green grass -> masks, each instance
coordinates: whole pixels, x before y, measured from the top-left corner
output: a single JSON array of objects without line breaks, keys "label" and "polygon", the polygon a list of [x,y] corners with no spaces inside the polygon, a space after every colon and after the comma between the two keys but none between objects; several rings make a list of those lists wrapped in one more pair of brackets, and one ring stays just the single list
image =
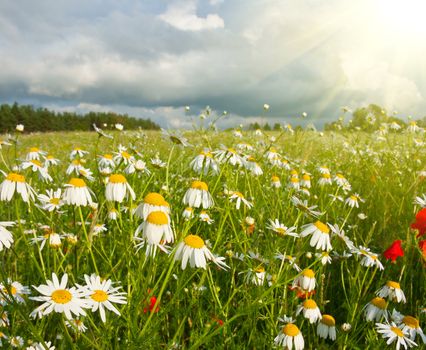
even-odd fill
[{"label": "green grass", "polygon": [[[99,208],[63,206],[60,213],[48,213],[35,205],[39,202],[27,204],[15,194],[11,202],[0,202],[0,221],[25,220],[10,229],[14,238],[13,248],[0,251],[2,265],[0,279],[4,283],[9,278],[30,287],[32,296],[40,295],[32,286],[43,285],[52,273],[69,275],[69,287],[75,283],[84,284],[84,275],[98,272],[100,276],[120,283],[127,294],[127,305],[116,304],[122,316],[107,311],[107,322],[103,324],[97,312],[88,311],[83,319],[88,331],[78,334],[64,325],[65,315],[52,312],[38,320],[29,319],[29,313],[42,303],[25,298],[25,303],[8,302],[3,308],[8,314],[10,325],[0,329],[6,336],[20,336],[26,341],[50,341],[59,349],[169,349],[173,348],[190,349],[258,349],[273,348],[274,339],[282,328],[279,317],[292,316],[303,335],[307,349],[374,349],[386,346],[371,322],[365,322],[362,309],[388,280],[398,281],[407,298],[407,304],[389,303],[388,310],[395,308],[402,313],[417,317],[423,325],[425,318],[425,264],[410,225],[420,207],[413,204],[414,196],[426,193],[426,185],[419,172],[426,168],[425,148],[414,146],[412,135],[390,134],[382,142],[374,135],[359,133],[328,133],[298,132],[294,134],[272,132],[261,137],[246,132],[241,140],[228,133],[191,132],[184,134],[194,147],[177,146],[157,132],[147,132],[143,135],[134,132],[114,133],[114,139],[99,138],[96,133],[21,134],[16,145],[2,147],[3,161],[0,166],[6,173],[24,160],[29,147],[38,147],[61,159],[60,165],[48,168],[54,182],[45,183],[29,170],[22,171],[28,182],[39,194],[50,188],[61,188],[72,177],[64,174],[70,162],[69,154],[75,146],[89,151],[84,166],[92,170],[95,180],[87,183],[95,195]],[[171,254],[158,253],[155,258],[145,256],[145,248],[136,253],[133,234],[142,221],[124,208],[134,208],[150,192],[160,192],[170,204],[172,225],[176,238],[173,248],[189,233],[197,234],[207,241],[213,253],[226,258],[227,271],[219,269],[210,261],[207,270],[188,267],[183,271]],[[331,264],[323,266],[314,255],[317,251],[309,245],[310,238],[281,237],[268,228],[269,219],[276,219],[300,233],[302,225],[313,223],[316,219],[302,214],[290,201],[294,194],[325,213],[320,218],[321,222],[340,225],[356,246],[363,245],[380,254],[396,239],[402,239],[405,255],[393,264],[380,255],[384,270],[361,266],[359,257],[334,257]],[[190,162],[205,146],[217,150],[220,144],[235,148],[241,142],[249,142],[255,150],[241,152],[254,156],[265,173],[257,177],[245,169],[222,163],[220,174],[201,175],[215,201],[215,206],[207,211],[214,221],[211,226],[196,217],[188,221],[184,220],[182,198],[193,180],[201,177],[188,166]],[[106,202],[104,179],[97,170],[96,155],[116,152],[119,144],[126,146],[129,153],[146,162],[151,175],[125,175],[136,194],[136,201],[127,200],[120,204]],[[289,263],[274,258],[277,252],[293,256],[300,267],[313,269],[318,283],[314,298],[322,313],[334,316],[338,333],[336,342],[317,337],[316,328],[295,311],[301,301],[289,287],[298,273]],[[289,161],[290,168],[311,173],[312,185],[309,198],[288,188],[290,171],[269,165],[264,156],[271,145]],[[40,252],[40,243],[32,245],[29,239],[45,234],[39,225],[47,225],[56,233],[71,233],[78,236],[78,244],[70,244],[63,238],[61,248],[46,246]],[[321,175],[317,167],[327,165],[333,176],[340,171],[353,187],[346,193],[334,183],[323,187],[317,185]],[[261,287],[247,281],[247,272],[263,266],[269,277]],[[243,206],[237,211],[226,191],[240,191],[254,206],[250,209]],[[357,192],[365,202],[352,209],[340,201],[333,202],[331,195],[346,197]],[[122,212],[117,221],[108,220],[108,211],[113,206]],[[345,248],[342,242],[332,237],[333,250],[342,255]],[[106,224],[108,231],[92,238],[95,224]],[[157,155],[168,166],[157,169],[149,161]],[[248,215],[255,219],[254,230],[249,234],[245,220]],[[271,187],[271,175],[281,178],[282,188]],[[156,295],[158,312],[149,312],[150,299]],[[339,329],[344,322],[353,326],[348,333]],[[122,174],[125,166],[121,163],[114,172]],[[258,258],[248,258],[249,251],[258,254]],[[236,258],[240,253],[246,256],[241,260]],[[360,212],[368,216],[361,220]],[[270,135],[278,139],[270,142]]]}]

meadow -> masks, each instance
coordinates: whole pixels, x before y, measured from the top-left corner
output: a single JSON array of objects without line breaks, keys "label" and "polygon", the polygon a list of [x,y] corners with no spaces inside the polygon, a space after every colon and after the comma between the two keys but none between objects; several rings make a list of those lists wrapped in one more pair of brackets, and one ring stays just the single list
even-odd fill
[{"label": "meadow", "polygon": [[422,235],[426,230],[426,215],[421,213],[426,204],[426,155],[424,134],[390,131],[386,133],[290,131],[274,132],[237,130],[217,132],[202,130],[181,133],[148,131],[113,131],[27,134],[18,132],[1,140],[0,231],[0,346],[39,349],[280,349],[369,349],[409,347],[422,348],[426,343],[422,330],[426,317],[426,246]]}]

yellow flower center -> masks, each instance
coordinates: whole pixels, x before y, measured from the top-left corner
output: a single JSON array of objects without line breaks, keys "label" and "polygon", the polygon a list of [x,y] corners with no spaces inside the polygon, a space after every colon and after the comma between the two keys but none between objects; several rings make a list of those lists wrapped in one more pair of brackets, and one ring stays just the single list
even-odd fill
[{"label": "yellow flower center", "polygon": [[328,226],[320,221],[316,221],[314,224],[322,233],[329,234],[330,229],[329,228]]},{"label": "yellow flower center", "polygon": [[189,235],[184,238],[184,240],[185,244],[190,247],[197,249],[200,249],[205,245],[203,239],[202,239],[197,235]]},{"label": "yellow flower center", "polygon": [[386,303],[385,299],[384,299],[380,297],[376,297],[372,299],[371,303],[378,308],[383,310],[384,309],[387,307],[387,303]]},{"label": "yellow flower center", "polygon": [[110,154],[104,154],[104,156],[102,156],[106,159],[112,160],[113,156]]},{"label": "yellow flower center", "polygon": [[321,323],[322,323],[330,327],[336,326],[335,325],[335,319],[330,315],[326,315],[326,314],[322,316]]},{"label": "yellow flower center", "polygon": [[336,177],[337,177],[341,179],[345,179],[346,178],[342,175],[344,174],[338,173],[337,172]]},{"label": "yellow flower center", "polygon": [[119,174],[114,174],[109,177],[109,182],[112,183],[127,183],[127,181],[125,177],[123,175]]},{"label": "yellow flower center", "polygon": [[358,201],[358,197],[354,195],[351,195],[350,198],[352,201]]},{"label": "yellow flower center", "polygon": [[310,278],[314,278],[315,274],[313,270],[311,269],[305,269],[302,274],[304,276]]},{"label": "yellow flower center", "polygon": [[40,151],[39,148],[35,147],[31,147],[29,150],[30,153],[35,153]]},{"label": "yellow flower center", "polygon": [[123,158],[129,159],[131,157],[129,153],[125,151],[122,151],[121,154]]},{"label": "yellow flower center", "polygon": [[308,181],[310,181],[310,176],[306,174],[303,175],[303,180]]},{"label": "yellow flower center", "polygon": [[270,150],[270,152],[275,153],[277,152],[275,148],[273,147],[271,147]]},{"label": "yellow flower center", "polygon": [[[10,287],[10,291],[11,295],[16,295],[17,291],[17,290],[12,284]],[[3,289],[3,293],[5,294],[9,294],[9,293],[8,289],[4,288]]]},{"label": "yellow flower center", "polygon": [[396,289],[400,289],[400,284],[396,282],[392,281],[388,281],[386,284],[386,286],[388,286],[390,288]]},{"label": "yellow flower center", "polygon": [[147,220],[149,223],[157,225],[164,225],[168,224],[169,221],[167,215],[163,212],[159,211],[156,211],[152,212],[148,215]]},{"label": "yellow flower center", "polygon": [[51,160],[55,158],[51,155],[49,155],[48,154],[47,159]]},{"label": "yellow flower center", "polygon": [[59,198],[51,198],[49,201],[50,204],[57,205],[59,204],[60,200]]},{"label": "yellow flower center", "polygon": [[276,228],[276,231],[279,235],[284,236],[286,233],[286,229],[281,227],[277,227],[279,228]]},{"label": "yellow flower center", "polygon": [[80,160],[76,159],[72,161],[72,164],[75,166],[81,165],[81,164]]},{"label": "yellow flower center", "polygon": [[322,173],[322,177],[325,179],[330,179],[331,177],[331,175],[327,173],[323,174]]},{"label": "yellow flower center", "polygon": [[396,327],[391,327],[390,329],[399,337],[404,337],[404,335],[402,331],[400,331],[402,330]]},{"label": "yellow flower center", "polygon": [[144,197],[144,203],[156,206],[164,206],[165,200],[163,196],[161,194],[157,193],[150,193]]},{"label": "yellow flower center", "polygon": [[25,177],[22,175],[15,173],[9,173],[5,179],[14,182],[19,182],[24,183],[25,181]]},{"label": "yellow flower center", "polygon": [[213,156],[211,152],[205,152],[203,151],[199,154],[204,156],[206,157],[211,158],[213,157]]},{"label": "yellow flower center", "polygon": [[293,183],[299,183],[299,179],[297,177],[293,177],[289,180]]},{"label": "yellow flower center", "polygon": [[58,304],[65,304],[69,303],[72,299],[72,295],[68,290],[62,289],[57,289],[59,290],[55,290],[51,295],[51,297],[52,301]]},{"label": "yellow flower center", "polygon": [[228,148],[228,152],[235,154],[236,154],[236,150],[232,148]]},{"label": "yellow flower center", "polygon": [[297,326],[293,324],[289,323],[284,326],[282,330],[283,333],[288,336],[293,337],[297,336],[300,332]]},{"label": "yellow flower center", "polygon": [[93,294],[90,296],[94,301],[99,302],[104,302],[108,300],[108,295],[105,291],[101,290],[95,290]]},{"label": "yellow flower center", "polygon": [[279,182],[280,180],[278,176],[273,175],[271,179],[273,183],[274,182]]},{"label": "yellow flower center", "polygon": [[306,309],[316,309],[317,307],[317,305],[315,301],[311,299],[308,299],[303,302],[303,307]]},{"label": "yellow flower center", "polygon": [[39,167],[42,167],[42,165],[40,161],[36,160],[31,160],[30,162],[35,165]]},{"label": "yellow flower center", "polygon": [[261,273],[265,272],[265,271],[264,267],[260,266],[258,267],[254,270],[256,273]]},{"label": "yellow flower center", "polygon": [[193,181],[191,185],[191,188],[201,190],[208,191],[208,186],[205,182],[196,180],[198,181]]},{"label": "yellow flower center", "polygon": [[416,329],[420,327],[419,325],[419,321],[415,318],[411,316],[405,316],[402,321],[404,324],[411,328]]},{"label": "yellow flower center", "polygon": [[75,146],[74,151],[80,151],[83,150],[79,147],[76,147]]},{"label": "yellow flower center", "polygon": [[81,187],[79,188],[86,187],[86,183],[82,179],[78,178],[73,178],[69,181],[69,185],[71,185],[75,187]]},{"label": "yellow flower center", "polygon": [[244,198],[244,195],[240,192],[233,192],[233,194],[241,198]]}]

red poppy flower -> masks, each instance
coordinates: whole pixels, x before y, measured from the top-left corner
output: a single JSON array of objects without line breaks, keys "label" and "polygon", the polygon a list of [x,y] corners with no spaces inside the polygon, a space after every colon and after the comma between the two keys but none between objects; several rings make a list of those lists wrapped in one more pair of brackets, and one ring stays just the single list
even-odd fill
[{"label": "red poppy flower", "polygon": [[[159,311],[160,307],[159,308],[159,303],[156,308],[155,305],[157,301],[157,298],[154,296],[153,295],[150,299],[149,307],[148,308],[144,308],[144,313],[149,312],[147,311],[153,312],[155,313]],[[155,310],[154,308],[155,306]]]},{"label": "red poppy flower", "polygon": [[410,227],[413,229],[417,229],[419,233],[418,233],[417,237],[419,237],[425,234],[426,232],[426,208],[422,208],[416,215],[416,221],[413,223],[412,223]]},{"label": "red poppy flower", "polygon": [[385,250],[383,254],[386,259],[391,261],[394,262],[396,261],[397,257],[402,257],[404,256],[404,252],[401,245],[401,240],[395,240],[390,247],[386,250]]},{"label": "red poppy flower", "polygon": [[418,243],[421,251],[423,255],[423,257],[425,257],[426,259],[426,240],[421,240],[423,241],[419,241]]}]

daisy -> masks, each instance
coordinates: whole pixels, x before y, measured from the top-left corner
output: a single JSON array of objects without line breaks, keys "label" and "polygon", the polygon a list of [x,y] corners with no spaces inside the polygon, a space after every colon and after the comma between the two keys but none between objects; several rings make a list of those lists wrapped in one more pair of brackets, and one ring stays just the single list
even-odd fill
[{"label": "daisy", "polygon": [[106,134],[103,130],[98,127],[97,127],[95,123],[92,124],[92,125],[95,131],[98,133],[99,137],[103,137],[101,136],[111,139],[113,139],[113,136]]},{"label": "daisy", "polygon": [[148,194],[144,197],[143,202],[136,208],[135,215],[145,220],[150,213],[154,211],[161,211],[169,214],[170,210],[169,205],[161,194],[154,192]]},{"label": "daisy", "polygon": [[10,227],[15,225],[15,222],[0,221],[0,251],[2,251],[4,247],[5,248],[10,248],[12,244],[14,241],[12,233],[7,229],[6,228],[6,227]]},{"label": "daisy", "polygon": [[302,334],[297,326],[292,323],[287,323],[289,324],[284,325],[280,333],[275,337],[274,342],[275,344],[283,347],[288,350],[293,350],[293,344],[295,350],[304,350],[304,339]]},{"label": "daisy", "polygon": [[88,291],[89,295],[87,299],[88,306],[92,312],[96,312],[99,308],[101,319],[105,324],[106,321],[105,308],[111,311],[120,316],[120,313],[117,309],[112,303],[123,304],[127,304],[126,297],[125,298],[126,292],[119,292],[121,286],[116,287],[112,287],[112,282],[110,279],[106,280],[101,280],[101,278],[95,274],[90,275],[92,276],[86,275],[84,276],[86,284],[85,286],[77,286],[81,289],[84,289]]},{"label": "daisy", "polygon": [[406,303],[406,299],[404,293],[400,287],[400,284],[396,282],[392,281],[387,281],[387,283],[380,289],[375,293],[380,297],[384,298],[388,297],[389,299],[393,301]]},{"label": "daisy", "polygon": [[121,203],[124,199],[129,194],[133,201],[136,197],[134,192],[124,176],[120,174],[113,174],[108,178],[108,182],[106,186],[106,190],[105,194],[106,200],[111,201],[115,201]]},{"label": "daisy", "polygon": [[75,287],[67,288],[68,277],[67,273],[63,275],[60,283],[56,274],[52,272],[52,281],[48,280],[46,285],[43,284],[37,287],[33,286],[42,296],[30,297],[30,299],[37,301],[44,302],[44,303],[31,312],[31,316],[34,317],[38,316],[42,317],[54,311],[57,313],[64,313],[67,319],[72,319],[72,314],[77,316],[86,315],[84,308],[88,307],[87,302],[85,298],[90,295],[90,291],[81,289],[76,289]]},{"label": "daisy", "polygon": [[116,123],[114,126],[116,130],[121,131],[125,128],[124,127],[121,123]]},{"label": "daisy", "polygon": [[316,322],[322,318],[321,313],[315,301],[311,299],[306,299],[302,304],[298,305],[296,312],[296,315],[298,315],[302,312],[304,317],[309,320],[311,324]]},{"label": "daisy", "polygon": [[30,199],[34,201],[34,196],[35,192],[30,185],[26,183],[24,175],[19,174],[14,172],[7,174],[5,179],[0,185],[0,201],[11,201],[15,191],[20,194],[24,202],[29,202]]},{"label": "daisy", "polygon": [[239,130],[234,130],[233,132],[233,136],[239,138],[243,138],[243,135],[241,131]]},{"label": "daisy", "polygon": [[303,173],[302,178],[300,182],[301,186],[308,188],[308,189],[311,188],[311,177],[309,173]]},{"label": "daisy", "polygon": [[422,329],[421,329],[419,321],[415,317],[409,316],[405,316],[398,312],[394,309],[392,313],[392,318],[399,326],[404,333],[408,335],[410,339],[414,341],[417,334],[419,335],[422,340],[425,345],[426,343],[426,337],[424,334]]},{"label": "daisy", "polygon": [[269,219],[270,225],[266,228],[270,229],[275,232],[280,236],[292,236],[297,238],[300,236],[295,232],[293,232],[297,229],[294,226],[290,227],[286,227],[284,224],[280,223],[278,219],[273,220]]},{"label": "daisy", "polygon": [[37,196],[39,201],[41,202],[41,208],[44,210],[51,212],[59,210],[64,203],[61,199],[61,193],[62,193],[61,189],[57,189],[55,192],[53,189],[50,189],[46,191],[46,195],[44,194],[40,194]]},{"label": "daisy", "polygon": [[346,236],[345,231],[336,224],[329,226],[332,232],[332,237],[337,237],[342,241],[343,241],[347,248],[351,251],[355,250],[355,246],[353,242]]},{"label": "daisy", "polygon": [[66,326],[69,328],[71,328],[74,332],[83,333],[87,330],[87,328],[82,320],[78,318],[74,318],[76,319],[73,319],[65,321]]},{"label": "daisy", "polygon": [[330,315],[324,314],[318,324],[317,329],[317,335],[322,338],[326,339],[329,338],[334,341],[336,337],[335,318]]},{"label": "daisy", "polygon": [[214,220],[210,218],[209,214],[205,211],[201,211],[199,215],[200,220],[203,222],[205,222],[209,224],[209,225],[213,223],[214,221]]},{"label": "daisy", "polygon": [[178,244],[174,258],[175,261],[181,261],[181,267],[184,271],[189,261],[191,267],[194,268],[194,267],[206,269],[207,261],[212,261],[220,268],[224,269],[229,268],[223,261],[224,259],[221,257],[215,257],[207,247],[203,239],[197,235],[191,235],[186,236],[183,241]]},{"label": "daisy", "polygon": [[4,140],[0,139],[0,150],[1,150],[3,146],[9,146],[12,144]]},{"label": "daisy", "polygon": [[79,147],[75,147],[71,152],[70,155],[70,159],[73,159],[77,157],[82,158],[87,154],[89,154],[89,152],[84,150]]},{"label": "daisy", "polygon": [[329,236],[330,231],[329,224],[325,224],[320,221],[316,221],[315,223],[302,226],[303,231],[300,234],[301,237],[304,237],[308,235],[312,235],[310,242],[310,246],[314,247],[317,249],[327,250],[328,251],[332,249],[330,241],[330,234]]},{"label": "daisy", "polygon": [[330,169],[326,166],[322,165],[324,166],[320,166],[319,165],[318,170],[321,174],[330,174]]},{"label": "daisy", "polygon": [[241,205],[241,202],[247,207],[250,209],[253,205],[252,203],[246,200],[244,196],[241,192],[233,191],[232,191],[229,199],[231,200],[229,201],[236,200],[236,209],[239,210]]},{"label": "daisy", "polygon": [[29,151],[26,156],[26,159],[27,161],[32,160],[40,160],[42,156],[44,156],[48,153],[46,152],[41,150],[37,147],[31,147],[29,150]]},{"label": "daisy", "polygon": [[34,343],[27,347],[26,350],[55,350],[55,346],[52,345],[50,341],[41,343],[38,342]]},{"label": "daisy", "polygon": [[47,242],[51,248],[55,249],[59,248],[62,244],[61,238],[62,239],[63,238],[60,234],[53,232],[50,228],[46,228],[45,230],[45,234],[41,236],[35,237],[31,239],[31,243],[34,244],[38,242],[41,242],[40,249],[41,252]]},{"label": "daisy", "polygon": [[183,212],[182,215],[185,219],[185,220],[189,220],[190,219],[194,216],[194,213],[193,208],[189,207],[186,207]]},{"label": "daisy", "polygon": [[6,305],[14,301],[18,303],[25,303],[24,295],[29,295],[30,291],[27,286],[23,286],[20,282],[16,281],[12,282],[9,278],[6,285],[0,282],[0,305]]},{"label": "daisy", "polygon": [[92,231],[93,236],[97,236],[102,233],[105,232],[109,231],[108,230],[105,224],[95,224],[93,227],[91,233]]},{"label": "daisy", "polygon": [[160,168],[164,168],[168,165],[166,163],[161,160],[158,156],[158,154],[156,157],[151,159],[151,163],[154,167],[160,169]]},{"label": "daisy", "polygon": [[263,285],[266,278],[267,277],[265,269],[263,266],[260,266],[254,269],[249,269],[249,270],[246,276],[246,282],[249,283],[254,284],[258,286],[262,286]]},{"label": "daisy", "polygon": [[322,265],[331,264],[332,260],[328,252],[322,252],[320,253],[315,253],[316,258],[320,260],[322,264]]},{"label": "daisy", "polygon": [[290,178],[290,182],[288,183],[288,187],[291,189],[299,190],[300,188],[300,181],[298,177],[297,176],[293,176]]},{"label": "daisy", "polygon": [[418,126],[416,121],[410,121],[408,128],[407,126],[407,131],[411,133],[414,133],[419,132],[423,129],[422,128]]},{"label": "daisy", "polygon": [[376,323],[376,328],[377,332],[381,334],[384,339],[387,339],[386,344],[388,345],[396,341],[396,349],[399,350],[402,345],[405,349],[410,348],[418,344],[407,337],[401,329],[397,327],[395,323],[392,322],[391,324]]},{"label": "daisy", "polygon": [[69,165],[66,171],[67,176],[68,175],[70,175],[74,172],[77,176],[78,175],[80,174],[80,170],[84,167],[82,163],[82,160],[76,159],[74,159]]},{"label": "daisy", "polygon": [[426,194],[422,194],[422,196],[416,196],[416,197],[413,204],[421,206],[422,208],[426,208]]},{"label": "daisy", "polygon": [[300,267],[296,264],[296,258],[290,255],[285,254],[287,253],[281,254],[282,253],[277,253],[274,257],[282,261],[288,261],[293,268],[298,272],[300,272],[302,271]]},{"label": "daisy", "polygon": [[299,210],[303,212],[305,215],[309,215],[314,217],[318,217],[322,215],[324,213],[318,212],[320,211],[315,210],[318,206],[316,205],[312,206],[308,206],[308,204],[307,200],[302,200],[295,196],[292,196],[291,199],[292,204]]},{"label": "daisy", "polygon": [[60,160],[56,158],[52,155],[48,154],[45,158],[45,160],[44,164],[47,169],[49,166],[58,165],[60,162]]},{"label": "daisy", "polygon": [[104,168],[108,167],[111,168],[115,168],[115,164],[116,165],[113,159],[113,155],[111,154],[104,154],[100,156],[97,157],[99,158],[98,163],[99,168]]},{"label": "daisy", "polygon": [[94,180],[93,173],[90,169],[83,167],[81,167],[78,172],[78,176],[79,175],[83,177],[89,181],[93,181]]},{"label": "daisy", "polygon": [[364,200],[356,193],[352,195],[345,200],[345,204],[352,208],[354,207],[359,208],[359,202],[364,202]]},{"label": "daisy", "polygon": [[297,276],[293,282],[293,287],[299,287],[305,291],[310,292],[314,290],[316,285],[315,274],[313,270],[309,269],[304,269],[301,274]]},{"label": "daisy", "polygon": [[21,348],[24,344],[24,339],[20,336],[13,336],[9,338],[9,342],[11,346],[17,348]]},{"label": "daisy", "polygon": [[220,163],[228,163],[234,166],[236,165],[239,166],[243,164],[243,158],[239,155],[235,149],[231,148],[226,148],[224,147],[220,150],[218,150],[213,152]]},{"label": "daisy", "polygon": [[206,176],[210,170],[214,174],[218,174],[219,172],[219,166],[217,162],[213,157],[213,155],[209,149],[204,149],[200,154],[195,157],[190,163],[190,167],[196,172],[198,173],[202,173],[203,172]]},{"label": "daisy", "polygon": [[39,160],[32,160],[28,161],[24,161],[21,166],[24,170],[30,167],[33,172],[37,172],[40,178],[45,181],[47,182],[51,182],[53,180],[51,176],[48,174],[48,170],[42,164]]},{"label": "daisy", "polygon": [[134,156],[133,156],[127,152],[127,148],[125,147],[120,144],[118,147],[118,152],[114,152],[113,162],[114,160],[115,164],[118,164],[123,163],[124,165],[128,165],[130,161],[131,162],[135,161]]},{"label": "daisy", "polygon": [[135,236],[138,236],[141,231],[143,236],[143,237],[149,244],[154,245],[159,245],[163,241],[167,243],[172,243],[174,240],[174,235],[172,229],[170,225],[170,221],[169,216],[165,213],[161,211],[153,211],[147,216],[146,221],[139,225],[135,233]]},{"label": "daisy", "polygon": [[352,250],[352,252],[358,255],[362,256],[362,258],[360,264],[363,266],[367,267],[371,267],[372,266],[377,268],[380,270],[384,270],[384,268],[382,264],[379,260],[378,258],[378,254],[371,252],[370,249],[362,246],[359,247]]},{"label": "daisy", "polygon": [[318,182],[319,185],[322,186],[326,185],[330,185],[332,184],[331,175],[327,173],[323,173],[321,176],[321,177]]},{"label": "daisy", "polygon": [[364,308],[365,310],[364,315],[367,321],[374,321],[372,320],[378,321],[383,317],[388,320],[387,302],[383,298],[379,297],[375,297],[369,303],[368,302]]},{"label": "daisy", "polygon": [[92,202],[91,194],[83,179],[77,178],[72,178],[67,185],[65,183],[65,188],[62,199],[63,199],[64,203],[69,205],[84,206],[90,205]]},{"label": "daisy", "polygon": [[188,205],[192,207],[198,208],[202,206],[204,209],[208,209],[214,205],[214,201],[211,195],[208,191],[208,186],[205,182],[196,180],[191,183],[191,188],[187,190],[184,196],[183,200],[183,204]]},{"label": "daisy", "polygon": [[193,145],[189,144],[188,139],[183,136],[178,132],[176,131],[177,132],[168,131],[164,129],[161,129],[161,130],[163,137],[167,138],[175,144],[180,145],[185,147]]},{"label": "daisy", "polygon": [[108,219],[111,220],[117,220],[119,213],[119,211],[115,208],[111,208],[108,212]]},{"label": "daisy", "polygon": [[259,176],[263,174],[263,171],[259,165],[256,161],[254,157],[250,156],[245,159],[244,164],[245,168],[250,171],[252,175],[257,176]]},{"label": "daisy", "polygon": [[271,178],[271,183],[272,187],[276,188],[280,188],[281,186],[280,178],[278,176],[274,175]]}]

